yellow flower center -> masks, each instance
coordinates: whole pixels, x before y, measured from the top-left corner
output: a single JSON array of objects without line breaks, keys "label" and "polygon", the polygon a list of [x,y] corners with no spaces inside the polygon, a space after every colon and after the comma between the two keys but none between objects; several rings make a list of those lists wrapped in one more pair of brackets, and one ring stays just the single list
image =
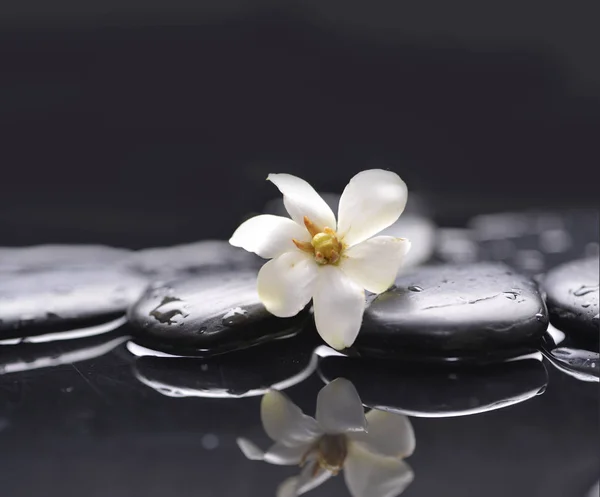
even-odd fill
[{"label": "yellow flower center", "polygon": [[331,264],[335,265],[339,262],[344,246],[342,242],[338,239],[336,232],[326,226],[321,232],[305,215],[304,223],[312,238],[311,242],[303,242],[293,239],[294,244],[301,250],[313,254],[315,260],[319,265]]},{"label": "yellow flower center", "polygon": [[335,475],[342,469],[347,455],[347,441],[345,435],[325,435],[320,438],[317,449],[317,461],[320,467],[331,472]]},{"label": "yellow flower center", "polygon": [[300,465],[303,466],[309,457],[314,461],[312,470],[313,478],[317,474],[320,468],[330,472],[335,476],[342,469],[348,452],[347,443],[347,439],[345,435],[322,435],[314,445],[312,445],[302,458]]}]

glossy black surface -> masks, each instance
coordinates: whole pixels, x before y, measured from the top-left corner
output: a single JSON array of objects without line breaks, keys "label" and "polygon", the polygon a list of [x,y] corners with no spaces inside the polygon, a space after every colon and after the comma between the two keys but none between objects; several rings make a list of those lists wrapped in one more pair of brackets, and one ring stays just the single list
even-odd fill
[{"label": "glossy black surface", "polygon": [[[103,496],[110,492],[113,497],[178,495],[184,497],[202,495],[238,495],[246,497],[272,495],[279,482],[298,470],[248,461],[241,453],[234,440],[243,435],[264,446],[268,445],[259,417],[260,396],[244,398],[177,398],[161,394],[135,378],[138,360],[152,364],[152,372],[160,358],[134,358],[123,344],[104,355],[84,362],[0,375],[0,404],[2,460],[1,478],[4,495]],[[550,367],[546,391],[514,405],[484,413],[457,417],[429,419],[411,416],[418,447],[409,461],[417,477],[403,495],[411,497],[429,497],[443,480],[448,495],[483,494],[493,497],[542,495],[553,497],[584,495],[596,479],[600,459],[597,449],[598,418],[597,385],[579,381]],[[489,384],[474,377],[465,383],[459,381],[452,396],[427,379],[419,390],[419,378],[434,378],[433,373],[422,377],[407,370],[395,385],[397,396],[379,384],[368,383],[369,375],[356,374],[361,394],[367,396],[380,392],[401,405],[441,405],[444,401],[468,404],[469,381],[475,386],[473,397],[493,399],[495,390],[505,384],[510,397],[518,388],[535,388],[546,380],[542,369],[532,369],[534,380],[518,387],[516,375],[499,369],[498,379],[490,371],[484,375]],[[286,390],[306,412],[314,412],[316,396],[323,383],[316,373]],[[343,497],[349,495],[340,477],[313,491],[311,495]],[[244,390],[249,381],[242,361],[236,367],[241,377],[238,382],[233,368],[225,381]],[[182,365],[182,381],[193,380]],[[323,361],[342,361],[346,358],[327,358]],[[180,366],[166,368],[174,374]],[[27,478],[23,468],[36,477]]]},{"label": "glossy black surface", "polygon": [[318,357],[313,353],[317,340],[303,336],[298,338],[272,342],[257,348],[252,348],[230,353],[216,358],[161,357],[143,356],[135,361],[133,373],[138,380],[159,392],[174,397],[240,398],[250,396],[262,395],[270,388],[285,389],[304,380],[316,370]]},{"label": "glossy black surface", "polygon": [[393,288],[375,298],[365,312],[363,328],[353,348],[363,356],[407,356],[416,354],[431,357],[461,358],[493,362],[495,356],[511,356],[532,349],[543,335],[548,322],[546,307],[534,282],[502,264],[483,263],[471,265],[450,265],[426,266],[402,273],[397,279]]},{"label": "glossy black surface", "polygon": [[582,340],[597,344],[600,338],[599,301],[599,275],[600,269],[598,257],[589,258],[570,262],[557,267],[546,275],[543,280],[543,287],[546,293],[551,322],[561,330],[577,336]]},{"label": "glossy black surface", "polygon": [[117,266],[112,264],[78,267],[60,267],[53,269],[28,272],[14,272],[0,273],[0,339],[26,336],[61,330],[67,328],[96,325],[115,319],[124,314],[128,307],[136,301],[148,283],[146,279]]},{"label": "glossy black surface", "polygon": [[524,212],[501,213],[477,216],[468,224],[472,231],[471,235],[476,244],[477,256],[480,260],[503,261],[524,274],[537,275],[548,271],[563,263],[576,259],[587,257],[598,257],[600,238],[600,212],[596,209],[581,209],[558,210],[537,209]]},{"label": "glossy black surface", "polygon": [[548,379],[546,369],[540,360],[535,358],[518,360],[490,366],[466,367],[460,369],[441,366],[421,366],[405,367],[399,366],[392,361],[334,357],[329,357],[322,360],[319,365],[319,373],[327,382],[341,376],[353,382],[366,406],[392,412],[399,412],[411,416],[431,418],[472,415],[501,408],[525,401],[545,391]]},{"label": "glossy black surface", "polygon": [[280,319],[269,313],[259,300],[256,288],[256,270],[234,270],[229,269],[211,271],[195,276],[166,283],[156,283],[150,286],[142,296],[128,311],[128,320],[134,330],[135,340],[142,344],[177,354],[202,355],[213,355],[251,346],[272,340],[292,336],[300,332],[307,318],[307,312],[302,312],[292,318]]}]

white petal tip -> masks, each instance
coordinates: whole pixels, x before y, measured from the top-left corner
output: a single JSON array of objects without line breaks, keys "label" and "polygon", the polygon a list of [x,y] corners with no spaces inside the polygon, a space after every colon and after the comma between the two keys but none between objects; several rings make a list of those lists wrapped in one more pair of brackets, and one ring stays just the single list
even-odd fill
[{"label": "white petal tip", "polygon": [[249,440],[244,438],[237,438],[236,441],[237,444],[244,456],[250,460],[264,460],[264,452],[255,444]]}]

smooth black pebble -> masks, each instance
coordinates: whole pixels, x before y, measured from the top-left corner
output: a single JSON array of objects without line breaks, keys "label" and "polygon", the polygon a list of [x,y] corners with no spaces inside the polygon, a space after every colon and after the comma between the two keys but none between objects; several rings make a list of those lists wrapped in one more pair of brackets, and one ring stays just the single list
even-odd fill
[{"label": "smooth black pebble", "polygon": [[350,380],[355,386],[363,403],[368,407],[420,417],[450,417],[481,413],[522,402],[544,392],[548,379],[547,371],[541,361],[534,359],[525,359],[484,366],[456,369],[450,369],[442,367],[428,367],[424,368],[405,366],[399,366],[388,361],[341,357],[328,357],[321,360],[318,367],[319,373],[323,380],[328,382],[340,377]]},{"label": "smooth black pebble", "polygon": [[479,261],[501,261],[528,275],[537,275],[568,261],[587,256],[598,255],[600,238],[600,226],[599,211],[595,209],[574,209],[554,212],[535,211],[516,213],[505,213],[476,216],[470,223],[473,238],[477,241]]},{"label": "smooth black pebble", "polygon": [[176,354],[206,356],[249,347],[275,339],[293,336],[300,331],[308,314],[305,310],[291,318],[278,318],[268,312],[259,300],[256,288],[257,271],[227,271],[217,270],[189,278],[151,285],[137,303],[131,307],[128,313],[128,321],[132,325],[136,342],[150,348]]},{"label": "smooth black pebble", "polygon": [[600,266],[598,257],[592,257],[566,263],[549,272],[543,279],[543,288],[546,293],[546,300],[552,324],[565,333],[574,337],[593,344],[597,347],[599,338],[599,276]]},{"label": "smooth black pebble", "polygon": [[102,265],[88,266],[64,267],[35,271],[4,273],[0,279],[0,339],[30,336],[62,331],[76,327],[92,326],[108,322],[123,315],[128,307],[139,298],[147,284],[147,280],[122,268]]},{"label": "smooth black pebble", "polygon": [[132,253],[127,260],[127,267],[133,271],[152,279],[174,279],[202,273],[212,269],[242,269],[257,268],[265,261],[254,254],[232,246],[227,241],[217,240],[206,240],[198,242],[168,247],[143,249]]},{"label": "smooth black pebble", "polygon": [[391,289],[375,298],[365,312],[362,329],[353,347],[354,351],[363,356],[380,357],[394,356],[403,359],[419,361],[429,360],[491,362],[535,350],[548,325],[547,309],[535,282],[502,264],[482,263],[469,265],[443,265],[422,267],[400,276]]}]

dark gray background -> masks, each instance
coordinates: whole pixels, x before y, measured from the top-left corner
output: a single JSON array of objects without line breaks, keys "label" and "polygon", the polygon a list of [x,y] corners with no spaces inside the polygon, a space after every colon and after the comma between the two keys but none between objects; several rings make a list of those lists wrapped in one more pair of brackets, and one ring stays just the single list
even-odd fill
[{"label": "dark gray background", "polygon": [[259,210],[276,189],[262,181],[269,172],[297,172],[321,190],[339,191],[355,172],[370,167],[388,167],[400,173],[412,191],[426,192],[442,220],[456,223],[471,213],[545,205],[585,205],[596,202],[600,119],[600,67],[598,60],[597,2],[490,1],[356,2],[242,2],[233,0],[208,2],[68,1],[45,2],[29,0],[2,5],[0,12],[0,234],[3,245],[16,245],[47,241],[106,241],[134,247],[227,236],[249,210]]},{"label": "dark gray background", "polygon": [[[421,193],[440,223],[460,225],[473,214],[531,207],[589,206],[597,203],[598,138],[600,127],[598,2],[491,1],[351,2],[336,1],[292,2],[94,1],[90,2],[26,0],[0,6],[0,246],[55,242],[90,242],[139,247],[229,236],[240,220],[277,194],[264,180],[269,172],[298,173],[322,191],[340,191],[353,174],[370,166],[396,170],[413,190]],[[233,442],[237,435],[261,436],[257,398],[234,401],[165,398],[134,380],[125,354],[112,354],[96,361],[0,378],[0,494],[4,497],[109,497],[266,496],[291,470],[246,461]],[[546,394],[505,410],[463,418],[414,421],[418,450],[410,460],[417,478],[404,496],[516,497],[582,497],[597,476],[598,384],[585,384],[552,370]],[[311,414],[321,382],[315,377],[288,392]],[[347,495],[340,479],[313,495]],[[220,447],[209,452],[200,443],[206,432],[218,435]]]}]

